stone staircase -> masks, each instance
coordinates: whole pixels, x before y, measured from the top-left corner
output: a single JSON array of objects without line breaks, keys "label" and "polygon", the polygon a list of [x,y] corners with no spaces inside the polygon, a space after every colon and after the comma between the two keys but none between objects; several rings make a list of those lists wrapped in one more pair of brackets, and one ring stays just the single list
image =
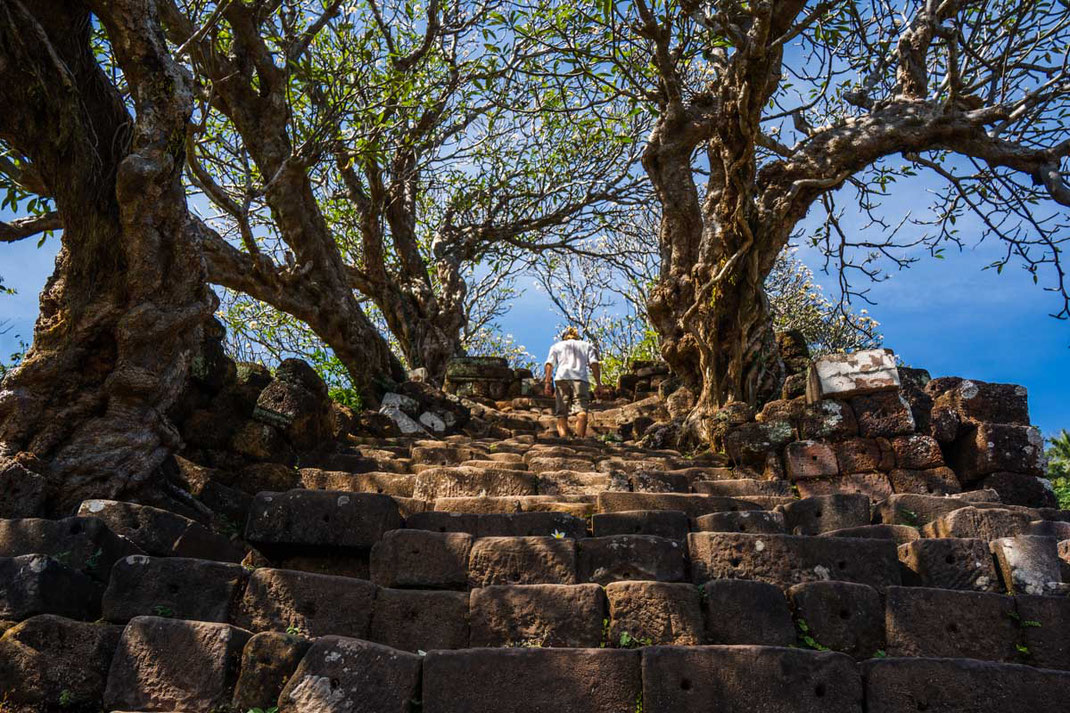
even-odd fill
[{"label": "stone staircase", "polygon": [[[527,396],[485,411],[500,436],[354,438],[318,467],[289,468],[298,489],[260,490],[234,507],[246,515],[240,533],[222,533],[182,515],[137,504],[92,499],[67,519],[0,519],[0,713],[79,711],[286,712],[561,713],[850,712],[1065,712],[1070,704],[1070,511],[1005,503],[962,449],[917,432],[907,400],[845,415],[848,401],[778,402],[726,432],[727,453],[697,456],[612,440],[625,405],[601,405],[591,419],[597,436],[576,442],[551,437],[547,402]],[[944,451],[966,463],[957,471],[944,466]],[[998,408],[983,423],[999,423]]]}]

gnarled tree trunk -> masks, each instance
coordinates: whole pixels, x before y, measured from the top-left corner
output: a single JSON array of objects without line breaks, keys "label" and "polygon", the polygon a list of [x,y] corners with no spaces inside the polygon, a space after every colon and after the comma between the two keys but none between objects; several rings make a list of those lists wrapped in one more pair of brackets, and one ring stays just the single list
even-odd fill
[{"label": "gnarled tree trunk", "polygon": [[[169,496],[158,466],[179,444],[179,436],[164,414],[185,385],[190,360],[215,300],[206,285],[204,262],[191,239],[182,178],[184,128],[192,107],[189,76],[170,59],[151,2],[115,1],[94,4],[59,0],[0,0],[0,103],[0,138],[32,162],[63,217],[62,247],[53,274],[44,288],[33,344],[21,366],[5,377],[0,390],[0,456],[18,458],[47,476],[50,512],[68,512],[86,497],[119,497],[163,504]],[[102,20],[137,107],[136,121],[128,113],[119,93],[99,68],[90,45],[90,9]]]}]

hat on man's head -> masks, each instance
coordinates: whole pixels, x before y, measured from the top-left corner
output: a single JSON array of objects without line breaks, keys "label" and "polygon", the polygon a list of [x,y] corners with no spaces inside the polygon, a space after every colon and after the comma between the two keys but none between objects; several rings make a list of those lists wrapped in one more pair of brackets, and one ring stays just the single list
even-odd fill
[{"label": "hat on man's head", "polygon": [[562,332],[561,337],[562,340],[579,340],[579,333],[577,329],[573,326],[569,326]]}]

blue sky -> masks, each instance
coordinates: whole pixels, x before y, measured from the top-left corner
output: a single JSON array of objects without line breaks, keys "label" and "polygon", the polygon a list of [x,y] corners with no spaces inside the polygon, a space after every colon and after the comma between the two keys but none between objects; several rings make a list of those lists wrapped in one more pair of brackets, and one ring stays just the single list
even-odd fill
[{"label": "blue sky", "polygon": [[[988,381],[1018,383],[1028,387],[1032,419],[1048,435],[1070,424],[1070,324],[1047,316],[1059,308],[1056,298],[1033,284],[1030,276],[1010,264],[1001,275],[980,269],[993,260],[998,247],[988,243],[959,252],[949,250],[945,260],[925,260],[872,287],[871,297],[879,304],[868,309],[880,322],[886,345],[896,351],[908,365],[929,369],[934,376],[957,375]],[[0,353],[7,354],[17,346],[16,334],[29,340],[37,310],[37,296],[52,268],[59,240],[51,239],[39,250],[33,240],[0,245],[0,272],[6,285],[18,289],[17,296],[0,296],[0,320],[10,320],[13,329],[0,337]],[[524,278],[518,286],[526,289],[501,325],[540,360],[550,345],[559,321],[545,296]],[[820,267],[814,254],[801,251],[799,255],[815,269]],[[830,286],[833,280],[818,273],[818,280]]]}]

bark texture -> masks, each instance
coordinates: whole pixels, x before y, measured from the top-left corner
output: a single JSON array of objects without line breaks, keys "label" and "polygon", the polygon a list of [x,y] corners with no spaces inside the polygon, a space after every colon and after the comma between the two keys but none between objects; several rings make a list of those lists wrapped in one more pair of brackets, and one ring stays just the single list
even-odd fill
[{"label": "bark texture", "polygon": [[[86,3],[63,0],[0,0],[0,103],[0,138],[30,159],[62,216],[62,245],[53,274],[43,290],[33,344],[21,366],[5,377],[0,389],[0,456],[20,458],[48,476],[52,511],[68,512],[87,496],[166,502],[166,486],[158,466],[180,444],[177,433],[164,414],[185,386],[190,359],[216,301],[205,283],[205,265],[191,234],[181,177],[184,153],[183,137],[192,106],[189,75],[170,59],[151,0],[115,0]],[[90,46],[90,10],[102,21],[136,105],[136,120],[129,115],[119,93],[99,67]]]}]

